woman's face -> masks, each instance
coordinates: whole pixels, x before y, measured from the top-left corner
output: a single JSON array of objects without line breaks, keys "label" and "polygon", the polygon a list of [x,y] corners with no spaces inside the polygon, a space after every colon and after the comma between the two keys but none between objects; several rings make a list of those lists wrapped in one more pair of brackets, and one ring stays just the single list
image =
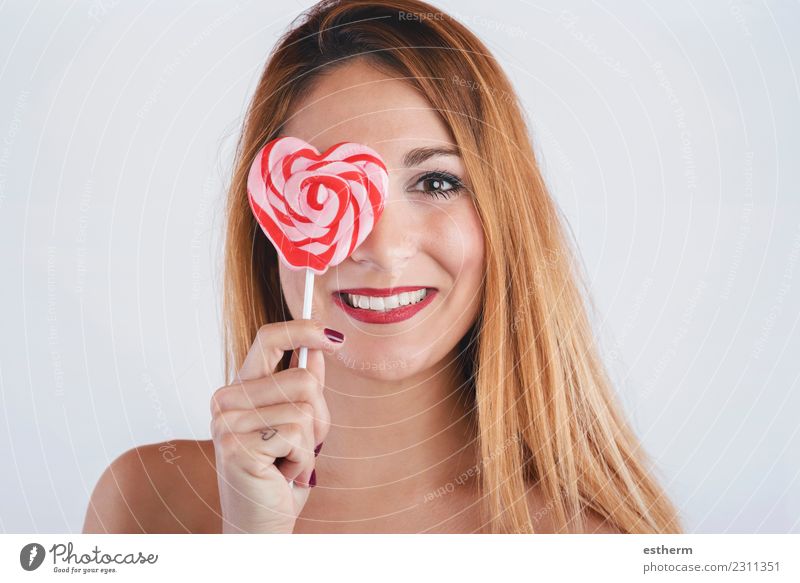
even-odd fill
[{"label": "woman's face", "polygon": [[[453,350],[475,320],[479,312],[484,260],[483,232],[464,169],[446,125],[423,96],[404,81],[387,76],[357,59],[320,78],[292,111],[281,135],[299,137],[323,152],[337,142],[348,141],[367,145],[379,153],[388,168],[389,184],[384,211],[366,240],[345,260],[314,279],[313,317],[346,335],[345,345],[334,356],[326,355],[327,365],[346,367],[359,375],[388,380],[407,377],[436,365]],[[279,264],[283,292],[293,318],[302,317],[305,275]],[[404,303],[416,300],[415,292],[394,293],[394,288],[428,290],[419,307],[402,308]],[[337,295],[343,290],[359,289],[358,297]],[[345,307],[342,302],[355,301],[361,308]]]}]

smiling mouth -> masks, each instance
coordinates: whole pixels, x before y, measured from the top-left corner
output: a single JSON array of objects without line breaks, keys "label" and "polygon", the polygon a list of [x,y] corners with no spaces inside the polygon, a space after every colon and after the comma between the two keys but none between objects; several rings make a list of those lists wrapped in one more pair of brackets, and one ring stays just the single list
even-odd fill
[{"label": "smiling mouth", "polygon": [[385,312],[400,308],[414,305],[423,301],[437,288],[432,288],[417,286],[409,286],[401,288],[395,288],[375,289],[363,288],[334,292],[347,306],[360,310],[378,312]]}]

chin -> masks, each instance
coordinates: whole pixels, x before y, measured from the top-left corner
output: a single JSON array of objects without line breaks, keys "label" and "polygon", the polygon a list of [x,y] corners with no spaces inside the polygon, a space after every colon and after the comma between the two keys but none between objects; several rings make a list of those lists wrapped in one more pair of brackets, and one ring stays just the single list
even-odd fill
[{"label": "chin", "polygon": [[375,346],[383,342],[389,343],[393,341],[389,338],[373,341],[371,349],[361,351],[351,345],[349,350],[343,347],[334,355],[327,355],[329,365],[344,368],[359,376],[383,380],[400,380],[414,374],[420,369],[419,357],[409,358],[401,355],[409,353],[397,350],[397,344],[393,345],[391,350],[383,352],[374,351]]}]

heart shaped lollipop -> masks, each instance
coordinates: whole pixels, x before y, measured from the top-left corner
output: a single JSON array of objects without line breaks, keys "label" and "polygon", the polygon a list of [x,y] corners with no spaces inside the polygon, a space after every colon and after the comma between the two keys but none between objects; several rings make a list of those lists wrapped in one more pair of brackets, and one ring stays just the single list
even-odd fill
[{"label": "heart shaped lollipop", "polygon": [[366,238],[383,211],[388,185],[387,168],[378,153],[365,145],[349,142],[337,143],[322,154],[305,141],[294,137],[281,137],[271,141],[259,152],[251,166],[247,185],[251,208],[263,231],[275,247],[282,262],[291,270],[307,269],[319,275],[346,259]]}]

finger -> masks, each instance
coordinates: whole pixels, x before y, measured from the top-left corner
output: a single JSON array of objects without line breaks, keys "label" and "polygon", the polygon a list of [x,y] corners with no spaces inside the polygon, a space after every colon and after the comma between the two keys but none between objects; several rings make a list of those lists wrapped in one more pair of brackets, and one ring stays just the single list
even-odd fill
[{"label": "finger", "polygon": [[314,455],[308,453],[308,429],[298,424],[291,423],[270,426],[264,425],[257,431],[246,433],[227,433],[219,439],[219,453],[218,457],[222,464],[239,468],[258,478],[264,478],[278,459],[285,460],[279,469],[288,481],[299,477],[305,468],[313,465]]},{"label": "finger", "polygon": [[322,350],[308,350],[307,369],[311,374],[315,376],[318,382],[317,387],[317,393],[318,397],[314,403],[316,417],[313,424],[314,431],[313,435],[315,447],[324,441],[330,428],[330,414],[326,400],[323,394],[325,386],[325,358]]},{"label": "finger", "polygon": [[[217,415],[213,421],[215,435],[220,436],[226,433],[245,433],[255,431],[265,426],[272,426],[295,423],[309,427],[313,439],[314,408],[307,402],[288,402],[255,409],[243,410],[228,410]],[[311,444],[312,453],[316,444]]]},{"label": "finger", "polygon": [[325,326],[317,320],[304,319],[266,324],[259,329],[244,361],[238,372],[239,379],[244,380],[263,377],[274,372],[285,351],[305,346],[311,349],[323,349],[331,351],[335,351],[342,343],[335,343],[326,337],[324,330]]},{"label": "finger", "polygon": [[279,372],[267,377],[251,380],[223,387],[215,392],[212,398],[212,417],[231,410],[251,411],[273,405],[304,402],[310,404],[313,408],[314,436],[318,443],[324,440],[330,425],[330,413],[323,395],[323,389],[314,372],[324,366],[324,362],[318,362],[319,356],[314,354],[322,351],[310,351],[309,363],[312,369],[302,369],[294,368]]},{"label": "finger", "polygon": [[308,425],[295,423],[264,426],[255,431],[238,435],[248,446],[247,453],[253,460],[241,463],[265,463],[272,464],[288,480],[295,481],[305,486],[309,486],[309,480],[315,464],[315,456],[311,448],[312,436]]},{"label": "finger", "polygon": [[[314,393],[315,397],[312,403],[314,407],[315,415],[313,426],[314,447],[323,442],[330,428],[330,415],[326,400],[323,395],[325,374],[325,364],[323,350],[308,350],[307,367],[306,372],[311,374],[316,380]],[[292,369],[295,370],[304,370],[302,369]]]},{"label": "finger", "polygon": [[[292,355],[290,359],[289,368],[296,368],[299,363],[299,349],[292,350]],[[326,348],[321,351],[324,354],[328,354],[330,355],[334,354],[334,351],[328,348]],[[335,342],[334,347],[338,346]]]},{"label": "finger", "polygon": [[323,350],[315,349],[310,349],[308,352],[307,364],[306,368],[317,379],[319,386],[324,388],[325,374],[325,363]]}]

